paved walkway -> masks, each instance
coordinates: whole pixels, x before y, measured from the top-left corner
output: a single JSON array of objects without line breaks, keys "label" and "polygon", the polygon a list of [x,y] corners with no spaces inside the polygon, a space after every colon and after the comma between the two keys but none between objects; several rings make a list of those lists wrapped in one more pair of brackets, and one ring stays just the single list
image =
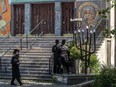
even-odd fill
[{"label": "paved walkway", "polygon": [[27,81],[23,81],[24,85],[23,83],[23,86],[19,86],[17,82],[14,82],[18,85],[16,86],[11,86],[10,84],[10,80],[0,80],[0,87],[76,87],[76,85],[65,85],[52,83],[42,82],[37,82]]}]

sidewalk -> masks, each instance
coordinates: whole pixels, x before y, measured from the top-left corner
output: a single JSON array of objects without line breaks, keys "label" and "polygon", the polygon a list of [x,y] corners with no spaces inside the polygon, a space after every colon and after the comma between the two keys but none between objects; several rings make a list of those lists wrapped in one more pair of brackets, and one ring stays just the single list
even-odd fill
[{"label": "sidewalk", "polygon": [[0,87],[77,87],[74,85],[65,85],[52,83],[42,82],[37,82],[27,81],[23,81],[24,85],[23,83],[23,86],[19,86],[19,85],[16,80],[15,83],[18,85],[16,86],[11,86],[10,84],[10,80],[0,80]]}]

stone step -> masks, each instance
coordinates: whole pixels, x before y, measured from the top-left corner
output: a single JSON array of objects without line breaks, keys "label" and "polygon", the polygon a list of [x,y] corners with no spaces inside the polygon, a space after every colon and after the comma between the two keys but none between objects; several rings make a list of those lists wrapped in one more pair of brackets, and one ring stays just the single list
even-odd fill
[{"label": "stone step", "polygon": [[[46,41],[46,40],[41,41],[37,40],[37,41],[34,42],[37,43],[54,43],[56,41],[50,40]],[[7,41],[3,42],[0,42],[0,44],[4,44],[2,43],[8,44],[8,43],[12,44],[16,42],[17,41]],[[30,45],[33,41],[30,40],[27,42],[30,43]],[[22,41],[23,44],[26,44],[27,43],[26,41]],[[20,44],[20,42],[18,42],[16,43]]]},{"label": "stone step", "polygon": [[[27,74],[23,74],[21,73],[22,78],[23,76],[36,77],[40,77],[38,76],[43,77],[47,77],[48,78],[52,76],[48,74],[50,73],[44,74],[29,74],[31,73]],[[7,76],[12,76],[12,73],[0,73],[1,74]]]},{"label": "stone step", "polygon": [[[39,67],[41,68],[37,67],[39,68],[28,67],[28,68],[20,67],[20,70],[29,71],[42,71],[49,70],[48,66],[47,68],[46,68],[41,67],[43,68]],[[3,69],[4,70],[6,68],[6,70],[12,70],[11,66],[8,67],[1,67],[1,71]]]},{"label": "stone step", "polygon": [[[20,55],[19,59],[20,58],[50,58],[52,56],[44,56],[46,55],[41,56],[31,55],[27,56],[29,55]],[[14,55],[6,55],[2,58],[10,58]]]},{"label": "stone step", "polygon": [[[20,54],[22,51],[22,53],[29,52],[35,52],[33,53],[42,52],[52,52],[52,48],[46,48],[36,47],[32,47],[32,49],[28,49],[28,52],[26,48],[22,48],[24,49],[20,50]],[[2,49],[0,47],[0,51],[5,51],[9,48],[4,47],[6,48]],[[15,47],[16,48],[12,48],[8,51],[11,52],[15,51],[13,50],[17,48]]]},{"label": "stone step", "polygon": [[[28,64],[30,65],[24,64],[20,64],[20,67],[25,67],[23,68],[27,67],[31,67],[38,68],[44,67],[42,68],[48,68],[50,66],[46,65],[38,65],[40,64],[36,65],[34,65]],[[7,67],[7,66],[11,67],[11,64],[6,64],[2,63],[1,66],[2,67]]]},{"label": "stone step", "polygon": [[[40,75],[42,74],[21,74],[21,79],[31,79],[35,78],[39,80],[39,79],[43,80],[47,79],[45,80],[51,80],[52,78],[52,76],[48,74]],[[10,73],[0,73],[1,77],[0,78],[3,78],[1,79],[6,78],[11,78],[12,76],[12,74]]]},{"label": "stone step", "polygon": [[[49,57],[50,59],[53,53],[52,52],[52,47],[55,43],[55,40],[58,39],[59,39],[61,43],[62,39],[66,39],[68,42],[68,40],[72,40],[72,36],[70,39],[70,37],[64,38],[66,37],[52,37],[54,36],[50,37],[46,36],[44,37],[38,38],[37,41],[36,38],[36,37],[29,38],[28,41],[29,41],[28,46],[30,46],[30,45],[35,39],[36,41],[32,47],[32,49],[28,49],[28,50],[27,52],[26,45],[26,40],[25,36],[22,40],[23,44],[22,42],[23,49],[22,51],[20,50],[20,69],[21,75],[23,79],[42,79],[49,80],[51,79],[51,75],[49,76],[48,77],[49,73]],[[1,63],[2,67],[1,65],[1,70],[2,72],[0,73],[2,77],[0,78],[11,78],[11,70],[12,70],[11,66],[10,62],[11,64],[11,59],[13,55],[10,55],[14,52],[12,51],[17,48],[20,49],[20,45],[19,41],[2,59]],[[0,44],[0,51],[5,51],[5,49],[7,49],[15,42],[20,38],[19,37],[13,38],[5,39],[7,40],[1,43]],[[8,72],[5,72],[6,71]]]},{"label": "stone step", "polygon": [[[20,71],[21,73],[24,72],[32,72],[32,71],[36,73],[37,72],[44,72],[49,73],[49,68],[40,68],[36,67],[36,68],[31,67],[31,68],[20,67]],[[4,71],[11,72],[12,70],[12,68],[10,67],[2,67],[1,70],[1,72],[6,72]]]},{"label": "stone step", "polygon": [[[36,44],[31,47],[37,47],[48,48],[52,48],[54,46],[50,44],[42,44],[36,45]],[[9,45],[6,46],[5,44],[4,46],[0,46],[0,49],[8,49],[12,46],[7,46]],[[12,47],[12,49],[17,49],[15,48],[20,49],[21,49],[20,46],[16,46]],[[25,44],[24,46],[21,46],[26,49],[27,47]],[[29,48],[29,45],[28,47]]]},{"label": "stone step", "polygon": [[[20,53],[20,56],[24,56],[22,55],[29,56],[33,56],[31,55],[38,56],[44,56],[42,55],[46,56],[50,56],[54,54],[51,52],[35,52],[37,53],[33,52],[29,52],[27,53]],[[8,52],[7,55],[12,55],[12,52]]]},{"label": "stone step", "polygon": [[[20,59],[20,63],[39,63],[37,64],[42,63],[48,63],[49,61],[49,59]],[[2,58],[1,63],[7,63],[5,62],[10,63],[11,61],[11,59],[7,60],[9,59],[3,59]]]},{"label": "stone step", "polygon": [[[38,77],[40,76],[36,77],[27,77],[29,76],[26,77],[24,76],[20,78],[23,80],[36,80],[47,81],[51,81],[52,79],[52,77],[47,78],[45,77]],[[9,76],[4,76],[2,74],[0,78],[3,79],[11,79],[13,77]]]},{"label": "stone step", "polygon": [[[45,74],[46,75],[50,73],[47,71],[32,71],[34,72],[30,71],[23,71],[25,70],[19,72],[22,74]],[[9,71],[7,70],[2,72],[1,73],[5,74],[3,73],[7,73],[11,74],[12,72],[10,69]]]},{"label": "stone step", "polygon": [[[36,62],[28,61],[27,62],[23,61],[25,62],[20,62],[21,64],[30,65],[34,64],[37,65],[37,64],[42,65],[49,65],[49,62],[44,62],[46,61],[43,62],[39,61],[35,63]],[[2,62],[0,63],[6,64],[10,64],[10,61],[5,61],[7,62]]]}]

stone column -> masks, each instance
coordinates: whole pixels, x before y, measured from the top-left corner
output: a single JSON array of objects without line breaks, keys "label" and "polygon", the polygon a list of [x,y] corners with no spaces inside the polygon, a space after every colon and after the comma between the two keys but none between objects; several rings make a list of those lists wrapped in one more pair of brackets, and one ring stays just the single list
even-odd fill
[{"label": "stone column", "polygon": [[11,12],[12,10],[11,15],[11,25],[10,27],[11,31],[10,29],[11,35],[14,35],[14,7],[15,6],[11,5]]},{"label": "stone column", "polygon": [[61,26],[62,22],[61,17],[61,11],[62,13],[61,8],[61,2],[59,1],[57,2],[55,2],[55,34],[56,36],[60,36],[61,34]]},{"label": "stone column", "polygon": [[[116,33],[115,35],[115,68],[116,66]],[[115,10],[115,19],[116,17],[116,6],[114,10]],[[115,30],[116,28],[116,19],[115,21]]]},{"label": "stone column", "polygon": [[[111,59],[111,64],[114,65],[115,65],[115,46],[116,42],[115,44],[115,39],[114,35],[112,35],[111,42],[111,54],[112,52]],[[115,10],[114,6],[110,11],[110,28],[111,30],[115,29],[115,12],[114,8]],[[112,3],[111,2],[111,4],[112,4]]]},{"label": "stone column", "polygon": [[27,3],[25,5],[25,15],[24,13],[25,17],[25,21],[24,26],[25,24],[24,31],[25,29],[25,34],[30,32],[31,30],[31,4]]}]

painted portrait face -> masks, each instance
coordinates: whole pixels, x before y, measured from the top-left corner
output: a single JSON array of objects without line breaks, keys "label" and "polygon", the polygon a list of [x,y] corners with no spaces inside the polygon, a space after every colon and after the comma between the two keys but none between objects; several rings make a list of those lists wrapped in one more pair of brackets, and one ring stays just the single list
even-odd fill
[{"label": "painted portrait face", "polygon": [[79,18],[82,18],[83,20],[82,24],[82,28],[85,28],[86,26],[95,27],[97,23],[98,19],[99,18],[97,14],[98,14],[98,12],[99,6],[96,4],[92,2],[84,2],[83,4],[79,5],[78,9],[78,13],[77,13]]},{"label": "painted portrait face", "polygon": [[82,10],[82,17],[87,24],[89,24],[93,23],[94,19],[95,21],[96,13],[93,7],[91,6],[86,6],[88,7],[84,7]]}]

